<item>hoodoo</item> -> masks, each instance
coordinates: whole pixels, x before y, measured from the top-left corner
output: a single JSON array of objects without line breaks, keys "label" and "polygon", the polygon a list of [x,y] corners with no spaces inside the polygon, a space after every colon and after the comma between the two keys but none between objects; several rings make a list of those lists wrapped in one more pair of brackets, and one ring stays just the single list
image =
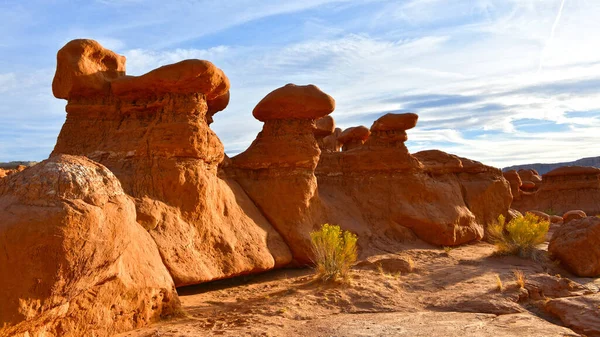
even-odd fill
[{"label": "hoodoo", "polygon": [[125,60],[92,40],[74,40],[59,51],[57,69],[53,88],[56,97],[68,99],[66,120],[52,155],[63,154],[82,155],[104,165],[113,172],[120,181],[126,193],[134,197],[137,211],[137,219],[155,240],[162,257],[177,286],[192,284],[266,270],[287,264],[292,258],[286,244],[234,180],[218,176],[217,167],[224,157],[223,145],[208,125],[214,113],[225,108],[229,99],[229,80],[222,71],[208,61],[188,60],[159,68],[139,77],[124,75]]}]

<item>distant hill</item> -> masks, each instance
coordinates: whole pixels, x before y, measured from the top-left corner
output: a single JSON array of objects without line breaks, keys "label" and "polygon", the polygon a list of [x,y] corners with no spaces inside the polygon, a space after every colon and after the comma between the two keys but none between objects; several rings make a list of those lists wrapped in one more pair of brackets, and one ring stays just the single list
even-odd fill
[{"label": "distant hill", "polygon": [[37,163],[38,162],[32,161],[14,161],[10,162],[0,162],[0,168],[3,169],[15,169],[17,166],[22,165],[27,166],[31,166]]},{"label": "distant hill", "polygon": [[546,173],[556,168],[564,166],[589,166],[596,167],[600,168],[600,156],[596,157],[591,157],[585,158],[570,162],[566,162],[546,164],[539,163],[531,164],[517,165],[503,168],[502,170],[505,172],[514,169],[514,170],[525,169],[533,169],[537,171],[541,175]]}]

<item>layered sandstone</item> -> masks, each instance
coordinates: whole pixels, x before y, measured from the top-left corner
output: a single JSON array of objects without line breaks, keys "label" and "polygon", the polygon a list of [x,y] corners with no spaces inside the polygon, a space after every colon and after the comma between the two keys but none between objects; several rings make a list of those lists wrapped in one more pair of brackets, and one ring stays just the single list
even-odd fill
[{"label": "layered sandstone", "polygon": [[157,246],[150,236],[136,221],[135,205],[123,191],[117,178],[105,167],[82,157],[57,155],[23,172],[14,174],[0,181],[0,246],[4,248],[0,258],[0,321],[7,325],[0,328],[0,336],[109,336],[115,333],[140,327],[178,310],[179,302],[172,279],[162,262]]},{"label": "layered sandstone", "polygon": [[197,283],[249,273],[262,271],[287,264],[291,259],[290,251],[280,237],[236,182],[228,178],[218,176],[218,165],[224,158],[223,145],[208,125],[216,112],[225,108],[229,99],[229,81],[223,72],[208,61],[188,60],[159,68],[139,77],[124,75],[125,60],[90,40],[74,40],[58,52],[58,62],[53,89],[56,97],[68,99],[66,121],[60,133],[53,154],[70,154],[86,156],[108,167],[120,180],[126,193],[135,198],[138,222],[143,225],[155,241],[163,259],[177,286]]},{"label": "layered sandstone", "polygon": [[555,169],[547,173],[542,176],[542,182],[536,185],[535,190],[531,193],[522,192],[520,198],[516,198],[513,207],[520,210],[527,210],[534,209],[543,211],[547,210],[551,210],[559,214],[572,210],[581,210],[588,214],[600,214],[600,169],[591,167],[568,166]]},{"label": "layered sandstone", "polygon": [[314,173],[321,152],[314,135],[315,121],[331,113],[335,107],[335,100],[314,85],[302,86],[290,84],[275,90],[260,101],[253,111],[253,115],[264,123],[263,129],[247,150],[232,158],[232,167],[229,171],[284,239],[291,249],[296,262],[303,264],[311,262],[310,231],[323,223],[320,216],[319,199],[317,191],[317,180]]},{"label": "layered sandstone", "polygon": [[376,245],[387,240],[397,240],[407,237],[407,231],[412,232],[425,241],[439,245],[456,245],[482,239],[485,225],[496,219],[499,214],[506,214],[511,201],[509,186],[499,170],[438,151],[427,151],[411,155],[404,143],[407,139],[406,131],[417,124],[417,114],[388,114],[375,121],[364,144],[339,153],[323,153],[316,171],[319,184],[319,193],[329,221],[343,224],[363,237],[362,245]]}]

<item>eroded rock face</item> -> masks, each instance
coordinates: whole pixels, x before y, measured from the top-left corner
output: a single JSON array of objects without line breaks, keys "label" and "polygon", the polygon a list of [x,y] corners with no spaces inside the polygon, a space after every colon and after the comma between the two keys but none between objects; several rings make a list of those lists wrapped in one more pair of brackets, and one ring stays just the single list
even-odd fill
[{"label": "eroded rock face", "polygon": [[575,209],[579,209],[589,214],[600,214],[600,169],[592,167],[566,166],[551,171],[543,175],[541,183],[537,184],[535,188],[530,190],[532,193],[522,193],[521,198],[516,198],[513,207],[520,210],[534,209],[543,210],[551,210],[560,214]]},{"label": "eroded rock face", "polygon": [[513,199],[514,200],[520,200],[521,198],[521,191],[522,181],[519,174],[514,170],[509,170],[511,171],[504,172],[503,175],[505,179],[509,182]]},{"label": "eroded rock face", "polygon": [[309,263],[311,258],[310,238],[308,233],[322,223],[320,216],[319,197],[317,191],[317,180],[314,173],[321,152],[314,135],[315,120],[332,112],[336,106],[333,98],[322,92],[315,86],[298,86],[289,84],[268,94],[255,108],[253,114],[256,118],[265,122],[262,130],[247,150],[232,158],[232,167],[228,172],[233,175],[254,202],[282,236],[291,249],[295,260],[300,264]]},{"label": "eroded rock face", "polygon": [[585,218],[573,220],[566,222],[555,231],[549,244],[548,251],[557,258],[571,271],[578,276],[587,277],[596,277],[600,276],[600,218],[596,217],[585,217]]},{"label": "eroded rock face", "polygon": [[141,327],[179,309],[179,302],[172,279],[162,262],[159,252],[152,238],[136,221],[135,205],[123,191],[117,178],[105,167],[82,157],[57,155],[23,172],[14,174],[0,181],[0,246],[4,248],[0,258],[0,321],[9,325],[0,329],[0,335],[15,335],[27,332],[32,336],[109,336],[115,333]]},{"label": "eroded rock face", "polygon": [[319,184],[319,194],[325,209],[328,221],[341,224],[356,232],[369,243],[362,242],[362,246],[376,245],[387,240],[393,241],[409,237],[406,232],[411,230],[424,241],[439,245],[455,245],[483,238],[485,224],[496,220],[499,214],[507,214],[511,199],[509,186],[499,170],[438,151],[426,151],[411,155],[405,145],[406,129],[415,126],[417,118],[414,114],[399,115],[386,115],[376,121],[370,131],[370,135],[363,145],[350,150],[337,153],[323,153],[316,171]]},{"label": "eroded rock face", "polygon": [[[162,257],[177,286],[192,284],[266,270],[286,264],[291,260],[291,254],[282,239],[235,181],[218,175],[218,164],[224,160],[223,145],[208,125],[217,111],[224,109],[229,99],[229,81],[223,72],[208,61],[188,60],[159,68],[139,77],[125,76],[117,71],[115,76],[103,77],[102,91],[73,90],[73,86],[62,86],[71,90],[54,90],[58,98],[68,98],[67,119],[60,133],[53,154],[70,154],[86,156],[106,166],[119,178],[126,193],[135,198],[138,221],[145,227],[156,242]],[[90,68],[97,59],[85,53],[78,55],[82,48],[72,48],[71,43],[89,44],[88,40],[78,40],[68,44],[59,53],[56,78],[75,78],[77,74],[67,61],[80,58]],[[66,73],[69,69],[74,72],[70,77]]]}]

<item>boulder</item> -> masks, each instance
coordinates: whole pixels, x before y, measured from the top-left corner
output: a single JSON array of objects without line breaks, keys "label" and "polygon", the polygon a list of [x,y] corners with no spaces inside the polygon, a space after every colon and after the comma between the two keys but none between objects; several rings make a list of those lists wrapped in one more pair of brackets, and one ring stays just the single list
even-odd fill
[{"label": "boulder", "polygon": [[600,316],[598,313],[600,306],[600,294],[581,296],[559,298],[551,299],[545,303],[545,310],[557,317],[568,327],[584,336],[593,337],[600,337]]},{"label": "boulder", "polygon": [[580,210],[573,210],[566,212],[563,216],[563,222],[566,223],[570,222],[570,221],[584,218],[587,216],[585,212]]},{"label": "boulder", "polygon": [[564,220],[563,221],[563,217],[555,215],[551,215],[550,217],[550,221],[551,223],[555,223],[562,224]]},{"label": "boulder", "polygon": [[521,189],[525,191],[532,191],[536,189],[536,185],[535,183],[531,181],[523,180],[522,182]]},{"label": "boulder", "polygon": [[277,89],[271,92],[258,103],[253,111],[253,116],[258,120],[263,122],[281,119],[286,120],[294,119],[305,120],[315,120],[325,116],[334,111],[335,107],[335,100],[330,96],[321,91],[317,86],[313,85],[298,86],[294,84],[288,84],[283,87]]},{"label": "boulder", "polygon": [[600,218],[596,217],[587,217],[566,222],[555,231],[549,244],[548,251],[562,263],[567,268],[575,274],[584,277],[596,277],[600,276]]},{"label": "boulder", "polygon": [[324,116],[324,117],[317,119],[315,125],[316,125],[315,129],[314,134],[317,139],[326,137],[333,134],[335,130],[335,124],[334,119],[330,116]]},{"label": "boulder", "polygon": [[364,126],[359,126],[355,127],[351,127],[344,130],[337,139],[342,145],[342,151],[347,151],[362,146],[368,138],[370,133],[369,129]]},{"label": "boulder", "polygon": [[[109,82],[108,91],[94,91],[68,100],[66,121],[61,130],[53,154],[69,154],[86,156],[108,167],[119,179],[125,192],[134,198],[137,209],[137,219],[152,236],[176,286],[181,286],[263,271],[285,265],[291,261],[291,254],[286,244],[234,179],[219,174],[218,166],[225,158],[222,143],[208,125],[214,113],[225,108],[229,98],[229,81],[223,72],[209,61],[186,60],[162,67],[141,76],[124,76],[103,78]],[[62,69],[57,75],[68,77]],[[69,47],[66,52],[74,53]]]},{"label": "boulder", "polygon": [[0,246],[4,248],[0,258],[0,320],[5,324],[0,329],[0,335],[53,336],[111,336],[116,333],[140,327],[177,312],[179,308],[179,302],[172,278],[163,264],[157,247],[150,235],[137,223],[134,203],[123,191],[117,178],[105,167],[82,157],[57,155],[23,172],[14,174],[0,181]]},{"label": "boulder", "polygon": [[258,104],[253,113],[256,118],[264,122],[263,129],[247,150],[232,158],[231,168],[227,173],[233,176],[280,234],[291,250],[296,263],[306,264],[311,262],[312,253],[309,233],[326,221],[320,215],[320,203],[314,171],[321,153],[314,135],[315,120],[333,111],[335,104],[333,99],[313,85],[303,86],[287,85],[270,93]]}]

